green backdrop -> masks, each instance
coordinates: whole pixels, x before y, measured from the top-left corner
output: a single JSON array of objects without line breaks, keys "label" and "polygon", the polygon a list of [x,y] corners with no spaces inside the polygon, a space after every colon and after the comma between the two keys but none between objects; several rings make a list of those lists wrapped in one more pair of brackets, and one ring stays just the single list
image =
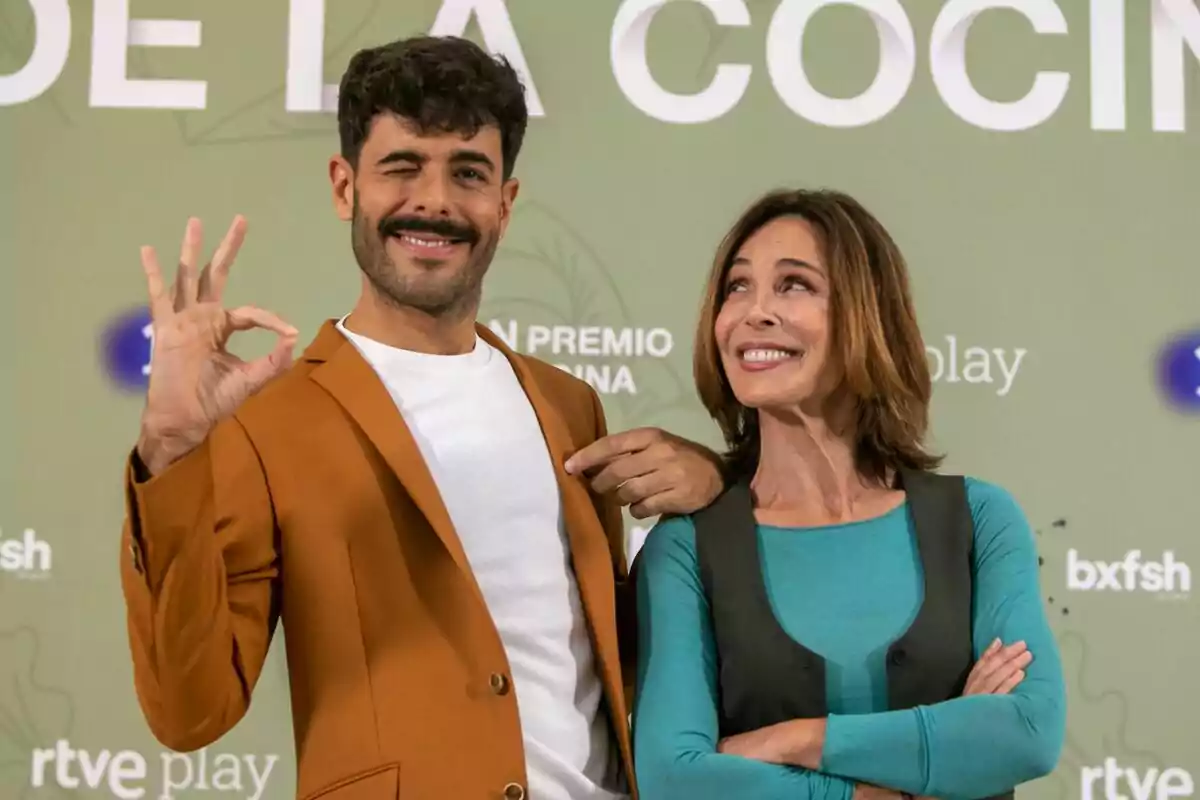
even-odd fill
[{"label": "green backdrop", "polygon": [[[1199,13],[1193,0],[1032,0],[1004,3],[915,0],[830,4],[798,27],[819,2],[764,0],[716,2],[726,26],[699,2],[672,2],[649,22],[645,52],[661,92],[699,93],[723,65],[748,65],[745,93],[721,115],[717,100],[634,103],[637,41],[612,42],[615,21],[647,22],[617,0],[437,2],[233,0],[0,0],[0,300],[8,345],[0,367],[0,798],[40,797],[79,796],[291,798],[294,763],[283,651],[278,640],[248,719],[202,755],[163,756],[134,700],[118,576],[122,462],[136,435],[140,404],[129,323],[115,355],[105,355],[103,332],[144,300],[138,245],[154,243],[170,262],[189,214],[203,217],[212,246],[235,212],[247,215],[251,229],[230,286],[231,302],[264,304],[312,335],[323,320],[347,311],[359,290],[347,229],[333,217],[325,168],[337,139],[332,113],[287,110],[319,101],[355,49],[419,31],[452,30],[475,9],[468,35],[499,49],[517,42],[544,114],[533,119],[517,172],[523,183],[515,217],[488,279],[485,317],[522,349],[575,371],[600,387],[613,430],[649,424],[717,444],[690,382],[690,345],[704,274],[717,241],[737,213],[760,192],[781,185],[833,186],[855,194],[885,221],[910,259],[919,311],[935,372],[934,443],[949,454],[947,468],[1001,483],[1018,497],[1038,532],[1047,607],[1061,642],[1069,685],[1070,735],[1057,773],[1021,790],[1028,797],[1185,797],[1200,774],[1199,602],[1190,595],[1190,564],[1200,564],[1197,536],[1200,421],[1165,405],[1153,372],[1156,350],[1175,332],[1200,327],[1200,274],[1195,270]],[[1070,587],[1071,561],[1120,562],[1137,549],[1142,563],[1178,562],[1172,586]],[[48,754],[59,743],[87,753],[96,790],[76,760],[63,782]],[[198,86],[122,84],[128,78],[207,82]],[[196,25],[126,22],[124,8],[135,18],[194,20]],[[1107,761],[1122,781],[1084,779]],[[955,66],[954,47],[965,46],[968,84]],[[881,70],[883,80],[866,100],[828,103],[864,93]],[[793,67],[799,41],[811,95]],[[1044,95],[1022,102],[1040,70]],[[267,339],[250,337],[246,352],[265,350]]]}]

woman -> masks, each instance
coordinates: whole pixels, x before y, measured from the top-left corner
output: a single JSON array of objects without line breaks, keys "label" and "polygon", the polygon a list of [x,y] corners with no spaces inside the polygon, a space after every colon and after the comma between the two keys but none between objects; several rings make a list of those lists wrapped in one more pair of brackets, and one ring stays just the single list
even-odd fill
[{"label": "woman", "polygon": [[696,339],[695,374],[701,399],[727,438],[731,486],[711,507],[692,516],[664,519],[649,535],[635,562],[639,618],[638,687],[634,716],[635,760],[642,800],[864,799],[909,796],[984,798],[1010,793],[1015,786],[1053,771],[1064,739],[1065,701],[1059,654],[1043,611],[1034,543],[1023,512],[1006,490],[979,479],[935,475],[940,459],[922,447],[932,386],[902,256],[883,226],[852,198],[833,192],[786,191],[769,194],[751,207],[728,233],[714,261]]}]

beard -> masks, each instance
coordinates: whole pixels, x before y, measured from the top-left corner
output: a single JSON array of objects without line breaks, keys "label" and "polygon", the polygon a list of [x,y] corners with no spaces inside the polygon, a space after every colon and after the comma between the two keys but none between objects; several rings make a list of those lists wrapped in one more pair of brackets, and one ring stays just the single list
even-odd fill
[{"label": "beard", "polygon": [[[415,309],[433,317],[458,316],[471,312],[478,307],[484,278],[498,246],[498,232],[481,233],[475,226],[417,217],[386,217],[375,223],[362,213],[356,193],[352,221],[352,248],[359,266],[382,300],[393,307]],[[469,248],[466,262],[456,269],[441,262],[413,257],[415,269],[398,266],[387,250],[387,240],[403,231],[430,232],[466,243]]]}]

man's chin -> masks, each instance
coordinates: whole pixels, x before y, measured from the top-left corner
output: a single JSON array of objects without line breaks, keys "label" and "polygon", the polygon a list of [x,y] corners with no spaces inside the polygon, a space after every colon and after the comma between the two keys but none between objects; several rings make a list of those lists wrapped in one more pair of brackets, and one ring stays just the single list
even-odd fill
[{"label": "man's chin", "polygon": [[380,293],[392,305],[411,308],[436,316],[452,312],[477,301],[478,287],[473,287],[463,273],[446,265],[431,268],[404,263],[394,266],[392,274],[373,282]]},{"label": "man's chin", "polygon": [[415,287],[410,285],[403,290],[397,290],[391,287],[377,287],[380,299],[394,308],[415,310],[432,317],[440,317],[450,314],[454,314],[467,303],[463,292],[457,291],[452,287],[440,286],[429,286]]}]

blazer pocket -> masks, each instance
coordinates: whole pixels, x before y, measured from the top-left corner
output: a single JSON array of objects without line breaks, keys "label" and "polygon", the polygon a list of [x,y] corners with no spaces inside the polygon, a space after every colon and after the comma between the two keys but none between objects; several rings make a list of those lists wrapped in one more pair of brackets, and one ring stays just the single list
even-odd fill
[{"label": "blazer pocket", "polygon": [[372,768],[341,779],[316,791],[303,796],[300,800],[399,800],[399,779],[400,765],[396,762]]}]

